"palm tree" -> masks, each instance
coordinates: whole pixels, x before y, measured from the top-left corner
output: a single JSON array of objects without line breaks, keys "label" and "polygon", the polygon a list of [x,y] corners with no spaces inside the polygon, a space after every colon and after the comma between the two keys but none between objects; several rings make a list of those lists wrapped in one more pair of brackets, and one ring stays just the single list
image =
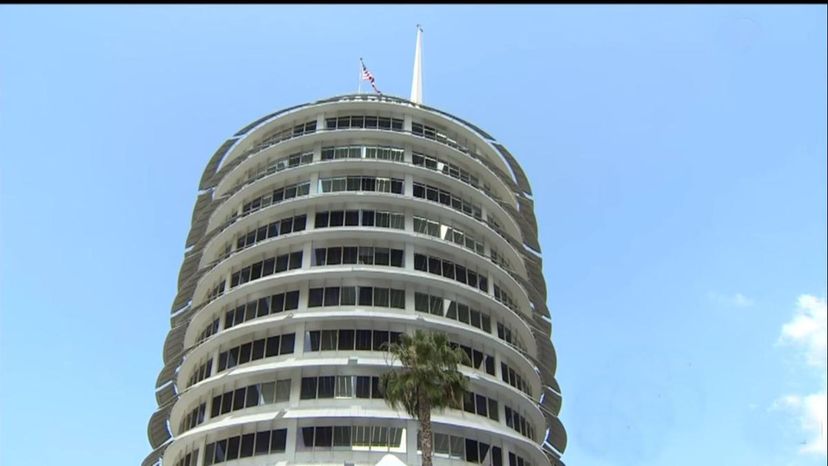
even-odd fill
[{"label": "palm tree", "polygon": [[393,358],[401,361],[402,367],[385,373],[381,377],[380,386],[387,404],[394,409],[403,408],[410,415],[419,420],[422,455],[422,466],[432,466],[432,448],[431,411],[435,409],[442,410],[447,407],[460,407],[467,388],[467,378],[456,369],[458,364],[468,363],[468,356],[459,348],[453,348],[443,333],[426,333],[418,329],[413,336],[402,334],[398,343],[391,344],[388,349]]}]

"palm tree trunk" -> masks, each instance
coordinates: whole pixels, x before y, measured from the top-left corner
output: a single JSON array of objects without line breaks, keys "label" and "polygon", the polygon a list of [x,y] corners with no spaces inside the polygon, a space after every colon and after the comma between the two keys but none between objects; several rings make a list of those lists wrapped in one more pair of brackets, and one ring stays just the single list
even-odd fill
[{"label": "palm tree trunk", "polygon": [[432,458],[433,448],[432,444],[433,440],[431,426],[431,407],[425,397],[420,397],[418,404],[421,437],[422,459],[422,466],[432,466]]}]

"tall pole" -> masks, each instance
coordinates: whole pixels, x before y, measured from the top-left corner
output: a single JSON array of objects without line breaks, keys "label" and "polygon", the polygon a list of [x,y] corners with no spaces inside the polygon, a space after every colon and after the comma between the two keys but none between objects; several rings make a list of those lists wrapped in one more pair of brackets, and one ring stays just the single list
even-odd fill
[{"label": "tall pole", "polygon": [[417,38],[412,83],[410,101],[416,104],[422,104],[422,28],[418,23],[417,28]]},{"label": "tall pole", "polygon": [[357,93],[360,94],[361,94],[361,90],[362,72],[362,62],[360,61],[359,69],[358,82],[358,89]]}]

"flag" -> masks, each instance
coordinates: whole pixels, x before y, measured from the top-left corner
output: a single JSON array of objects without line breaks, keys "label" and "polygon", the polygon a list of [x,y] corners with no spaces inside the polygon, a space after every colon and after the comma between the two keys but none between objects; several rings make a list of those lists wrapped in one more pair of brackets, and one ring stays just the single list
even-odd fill
[{"label": "flag", "polygon": [[377,94],[382,94],[378,89],[375,84],[375,79],[373,75],[366,67],[361,58],[360,60],[362,67],[362,80],[366,80],[369,81],[372,87]]}]

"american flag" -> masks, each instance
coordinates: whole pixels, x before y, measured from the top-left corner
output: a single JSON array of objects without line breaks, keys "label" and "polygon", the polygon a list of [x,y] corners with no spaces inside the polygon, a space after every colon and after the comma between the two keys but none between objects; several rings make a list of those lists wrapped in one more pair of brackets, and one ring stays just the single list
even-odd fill
[{"label": "american flag", "polygon": [[375,80],[372,74],[366,67],[361,59],[360,59],[362,66],[362,79],[370,82],[372,87],[377,94],[382,94],[378,89],[375,84]]}]

